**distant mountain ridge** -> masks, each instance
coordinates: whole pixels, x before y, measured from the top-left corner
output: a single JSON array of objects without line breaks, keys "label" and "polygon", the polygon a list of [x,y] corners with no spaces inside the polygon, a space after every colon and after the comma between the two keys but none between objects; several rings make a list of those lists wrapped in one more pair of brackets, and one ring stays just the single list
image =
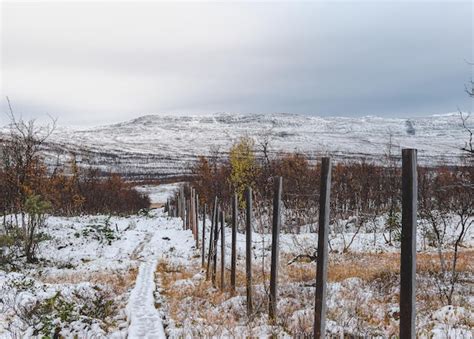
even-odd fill
[{"label": "distant mountain ridge", "polygon": [[239,137],[246,135],[255,138],[258,147],[258,142],[267,137],[270,142],[270,149],[273,154],[296,151],[306,153],[312,160],[327,153],[337,160],[366,158],[371,161],[381,161],[388,148],[389,140],[392,139],[393,151],[397,155],[402,147],[413,147],[419,149],[419,161],[424,164],[457,163],[462,153],[460,149],[464,144],[466,137],[458,115],[449,114],[407,119],[403,118],[384,118],[371,116],[358,118],[340,117],[320,117],[281,113],[275,114],[244,114],[218,113],[205,115],[144,115],[128,121],[109,125],[83,129],[58,127],[49,140],[45,152],[51,164],[58,160],[65,162],[70,152],[75,153],[82,164],[88,164],[134,177],[150,175],[165,177],[189,173],[189,165],[196,161],[198,155],[209,155],[212,149],[219,149],[224,158],[228,149]]}]

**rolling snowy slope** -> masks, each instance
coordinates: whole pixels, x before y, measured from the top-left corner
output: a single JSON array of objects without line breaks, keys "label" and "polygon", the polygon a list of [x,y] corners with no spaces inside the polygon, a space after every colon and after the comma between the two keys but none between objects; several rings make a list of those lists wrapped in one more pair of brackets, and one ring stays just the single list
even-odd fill
[{"label": "rolling snowy slope", "polygon": [[188,172],[188,164],[196,160],[198,155],[209,154],[212,149],[219,149],[223,157],[233,142],[241,136],[247,135],[256,139],[256,145],[268,136],[271,153],[299,151],[307,154],[312,160],[323,154],[329,154],[338,159],[359,159],[364,156],[370,160],[379,161],[386,152],[390,137],[397,153],[401,147],[418,147],[420,164],[457,163],[466,137],[457,113],[412,119],[369,117],[356,118],[338,117],[317,117],[288,114],[240,114],[218,113],[219,114],[190,116],[148,115],[126,122],[110,125],[85,129],[58,128],[50,139],[47,151],[52,162],[58,152],[64,155],[71,151],[77,154],[80,161],[133,176],[152,174],[165,177]]}]

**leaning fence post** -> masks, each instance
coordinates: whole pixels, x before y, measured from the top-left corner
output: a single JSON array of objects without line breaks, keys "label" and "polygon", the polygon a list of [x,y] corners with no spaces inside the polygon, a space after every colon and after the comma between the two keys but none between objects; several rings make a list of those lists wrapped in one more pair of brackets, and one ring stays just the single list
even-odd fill
[{"label": "leaning fence post", "polygon": [[236,248],[237,226],[237,216],[238,200],[237,194],[233,194],[232,205],[232,233],[231,256],[231,287],[232,291],[235,291],[236,283]]},{"label": "leaning fence post", "polygon": [[276,317],[277,291],[278,272],[279,258],[279,239],[281,220],[281,205],[282,183],[282,177],[277,177],[279,178],[275,178],[274,187],[273,209],[272,232],[272,243],[271,266],[270,288],[269,313],[270,320],[274,320]]},{"label": "leaning fence post", "polygon": [[325,337],[326,303],[327,264],[328,260],[328,239],[330,203],[331,173],[331,162],[329,157],[323,157],[321,167],[320,196],[319,226],[318,235],[317,262],[316,284],[315,305],[314,338],[317,339]]},{"label": "leaning fence post", "polygon": [[402,149],[402,222],[401,237],[400,284],[400,338],[415,338],[416,299],[415,287],[416,277],[416,237],[417,215],[417,149]]},{"label": "leaning fence post", "polygon": [[246,191],[246,285],[247,307],[247,315],[250,317],[253,311],[252,290],[252,229],[251,225],[252,221],[252,190],[249,186]]},{"label": "leaning fence post", "polygon": [[221,290],[224,290],[225,284],[225,230],[224,226],[225,222],[224,217],[224,211],[222,210],[220,214],[221,226],[221,280],[220,284]]},{"label": "leaning fence post", "polygon": [[205,265],[205,240],[206,222],[207,204],[204,204],[203,209],[203,216],[202,235],[202,243],[201,247],[202,259],[202,267],[206,266]]}]

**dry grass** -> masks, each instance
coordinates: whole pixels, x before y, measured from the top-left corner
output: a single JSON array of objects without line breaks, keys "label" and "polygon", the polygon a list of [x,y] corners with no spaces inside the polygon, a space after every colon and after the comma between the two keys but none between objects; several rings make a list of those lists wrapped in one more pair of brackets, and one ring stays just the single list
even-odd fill
[{"label": "dry grass", "polygon": [[[241,314],[237,312],[216,312],[217,307],[233,296],[228,289],[223,291],[213,287],[211,282],[204,279],[192,279],[196,274],[200,273],[205,274],[199,267],[191,267],[187,266],[173,265],[165,261],[160,261],[156,270],[161,280],[162,294],[166,299],[168,308],[167,312],[177,328],[183,327],[184,322],[198,323],[197,322],[205,326],[195,330],[200,332],[193,332],[191,336],[199,336],[212,337],[222,335],[223,329],[235,327],[241,318]],[[179,284],[185,281],[185,284]],[[219,286],[219,280],[216,285]]]},{"label": "dry grass", "polygon": [[[220,274],[218,265],[216,288],[212,287],[212,282],[204,280],[205,272],[199,265],[174,265],[164,261],[160,262],[157,269],[166,300],[169,314],[174,323],[174,328],[189,332],[178,332],[178,336],[229,336],[238,327],[241,332],[243,326],[247,329],[246,336],[251,336],[251,329],[267,323],[267,298],[265,288],[268,284],[269,274],[268,266],[264,274],[260,266],[261,262],[256,261],[253,272],[253,286],[256,313],[249,318],[246,314],[245,295],[246,278],[244,269],[245,263],[241,259],[237,265],[236,279],[237,291],[233,294],[229,288],[230,272],[226,272],[226,289],[220,291]],[[343,300],[345,306],[328,308],[328,318],[343,325],[347,321],[356,321],[360,333],[390,333],[396,336],[398,327],[398,314],[388,312],[387,304],[398,304],[398,291],[395,287],[398,283],[400,255],[396,253],[370,254],[354,254],[331,254],[328,272],[329,280],[334,283],[341,283],[342,287],[333,300]],[[291,257],[282,257],[279,275],[279,300],[285,300],[280,306],[277,327],[291,335],[311,335],[313,319],[314,288],[309,288],[315,281],[315,264],[310,262],[297,262],[290,265],[285,264]],[[423,286],[433,281],[429,279],[423,279],[418,291],[419,313],[431,314],[442,305],[439,299],[433,295],[432,286]],[[417,259],[417,272],[426,277],[432,272],[440,271],[438,253],[419,253]],[[465,250],[459,256],[457,270],[462,272],[474,273],[473,250]],[[355,288],[350,285],[347,278],[360,278]],[[245,335],[242,333],[235,333],[237,337]],[[452,254],[448,254],[447,259],[452,258]],[[383,326],[385,332],[379,332]]]},{"label": "dry grass", "polygon": [[[348,278],[355,277],[362,279],[365,281],[371,281],[393,275],[399,274],[400,264],[400,254],[396,253],[392,253],[370,254],[371,253],[359,254],[352,253],[350,254],[331,254],[328,271],[328,277],[329,281],[336,282],[344,280]],[[315,276],[315,267],[314,263],[303,262],[296,265],[294,264],[283,267],[282,273],[286,272],[287,277],[290,281],[303,282],[314,280]],[[417,272],[420,273],[436,272],[440,270],[440,262],[437,253],[421,253],[417,255]],[[466,250],[459,254],[457,265],[457,271],[474,273],[474,250]],[[444,254],[448,263],[452,262],[453,252]],[[288,260],[292,258],[287,257]]]},{"label": "dry grass", "polygon": [[186,280],[201,272],[200,268],[187,267],[181,266],[171,265],[165,261],[160,261],[157,267],[157,271],[161,278],[161,286],[164,290],[163,294],[171,301],[170,306],[171,315],[176,315],[180,309],[179,303],[173,303],[173,301],[178,301],[190,297],[198,299],[205,299],[210,303],[215,305],[220,303],[225,300],[226,297],[225,292],[219,290],[213,287],[211,281],[199,280],[193,285],[179,285],[177,282]]},{"label": "dry grass", "polygon": [[131,268],[126,271],[117,271],[95,272],[87,273],[81,272],[80,274],[76,273],[65,274],[48,276],[40,278],[41,282],[54,284],[63,283],[67,283],[76,284],[82,282],[88,282],[108,286],[112,292],[118,295],[125,293],[128,289],[134,286],[138,272],[138,268]]}]

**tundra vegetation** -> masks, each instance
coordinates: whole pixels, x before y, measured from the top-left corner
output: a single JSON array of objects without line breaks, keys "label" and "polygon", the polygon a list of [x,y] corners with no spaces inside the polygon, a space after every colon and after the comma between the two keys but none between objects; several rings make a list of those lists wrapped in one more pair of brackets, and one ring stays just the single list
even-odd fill
[{"label": "tundra vegetation", "polygon": [[[118,229],[113,229],[109,222],[111,215],[130,215],[149,207],[149,198],[138,192],[118,175],[111,173],[105,174],[94,168],[83,169],[78,167],[73,154],[69,163],[46,166],[42,151],[44,146],[55,127],[55,120],[49,126],[39,126],[33,121],[17,120],[11,113],[10,133],[0,140],[0,311],[0,335],[58,337],[67,328],[95,328],[101,331],[114,326],[110,319],[120,311],[117,301],[118,295],[111,292],[122,286],[129,286],[136,274],[131,276],[128,271],[122,272],[120,280],[114,272],[108,272],[107,277],[92,273],[71,279],[54,275],[42,276],[42,272],[49,269],[58,271],[75,269],[70,259],[53,256],[53,260],[45,258],[43,254],[64,249],[72,245],[71,237],[66,244],[53,245],[61,241],[51,229],[50,220],[56,218],[79,218],[100,214],[97,219],[106,219],[85,227],[70,235],[80,241],[91,242],[92,236],[107,245],[118,238]],[[42,246],[43,257],[37,256]],[[64,232],[67,227],[55,231]]]},{"label": "tundra vegetation", "polygon": [[[263,303],[250,321],[258,328],[267,316],[265,302],[268,297],[269,248],[273,178],[283,177],[282,216],[282,234],[292,237],[292,250],[282,254],[289,264],[282,267],[282,299],[295,298],[292,302],[305,305],[311,304],[312,294],[295,296],[294,284],[307,284],[314,280],[314,266],[308,265],[316,260],[316,241],[306,241],[301,235],[317,231],[320,164],[309,161],[307,156],[298,152],[268,155],[269,142],[256,142],[246,137],[236,141],[229,151],[229,159],[218,162],[216,157],[201,157],[192,167],[193,179],[190,184],[199,194],[200,204],[211,206],[216,196],[223,210],[230,211],[233,193],[237,193],[240,201],[240,233],[243,229],[245,211],[242,204],[242,192],[247,186],[253,190],[255,219],[252,230],[261,236],[256,250],[261,260],[255,268],[257,299]],[[362,290],[369,291],[375,287],[388,293],[375,299],[376,303],[395,297],[400,260],[393,253],[399,251],[401,224],[401,165],[390,141],[383,162],[353,161],[339,161],[333,165],[330,208],[330,258],[329,279],[334,283],[353,277],[361,280],[354,283]],[[468,281],[472,282],[473,268],[468,262],[473,253],[471,245],[465,243],[474,222],[474,170],[471,152],[466,152],[457,165],[419,166],[418,171],[418,248],[420,252],[417,277],[426,292],[420,291],[417,296],[421,313],[428,316],[441,307],[465,307],[471,311]],[[209,297],[227,305],[235,312],[218,317],[214,312],[207,329],[216,334],[227,334],[225,324],[229,321],[239,323],[240,301],[232,292],[211,292]],[[193,315],[175,309],[184,300],[192,304],[189,299],[208,289],[202,286],[173,289],[174,278],[164,270],[165,284],[170,285],[171,307],[180,320]],[[282,315],[279,323],[287,333],[308,335],[312,333],[312,312],[300,313],[297,320],[292,310]],[[363,327],[377,323],[370,306],[355,305],[360,322],[356,329],[345,334],[372,335],[378,331],[366,332]],[[385,325],[398,319],[398,314],[391,314]],[[201,318],[210,309],[204,308],[196,310]],[[462,320],[469,329],[473,323],[468,317]],[[222,321],[222,327],[211,325],[213,321]],[[192,275],[192,271],[183,267],[183,274]],[[346,298],[353,292],[346,286]],[[365,244],[366,252],[361,251],[361,243]],[[393,335],[398,332],[393,328],[389,332]],[[327,315],[334,320],[335,313]],[[266,151],[258,147],[265,144]],[[358,301],[363,304],[370,300]],[[178,274],[177,280],[184,278]]]},{"label": "tundra vegetation", "polygon": [[[320,164],[299,152],[281,153],[270,152],[271,141],[267,136],[262,140],[244,137],[235,142],[226,153],[229,158],[222,160],[217,149],[191,165],[192,176],[182,193],[190,197],[192,186],[199,197],[199,207],[207,204],[209,212],[216,196],[225,215],[224,222],[228,224],[233,194],[237,194],[239,202],[238,239],[244,243],[245,189],[251,186],[253,193],[255,222],[253,274],[255,308],[250,316],[245,314],[245,281],[244,258],[240,251],[237,260],[236,291],[215,288],[203,278],[199,250],[183,242],[188,249],[170,247],[157,266],[157,282],[163,295],[159,305],[169,316],[167,330],[170,335],[247,335],[272,334],[308,335],[312,334],[316,248],[315,234],[317,229]],[[22,321],[12,322],[11,333],[25,333],[26,329],[33,328],[32,335],[58,335],[77,334],[73,326],[97,324],[106,334],[118,328],[115,318],[124,304],[116,298],[127,295],[137,274],[136,266],[120,266],[120,270],[64,277],[36,273],[56,265],[55,269],[73,269],[79,264],[62,261],[57,265],[37,255],[42,243],[54,243],[54,232],[47,232],[49,222],[58,216],[71,222],[70,236],[78,239],[57,246],[58,251],[78,241],[96,243],[105,251],[132,234],[142,220],[153,219],[153,213],[142,213],[133,221],[129,216],[149,207],[150,201],[117,174],[104,174],[97,169],[79,167],[73,154],[68,163],[48,167],[42,157],[42,147],[55,126],[37,127],[34,122],[16,121],[12,115],[11,133],[0,143],[0,207],[1,219],[0,246],[0,279],[5,282],[0,288],[17,293],[8,295],[0,304],[0,311],[11,314]],[[328,329],[332,332],[353,335],[396,335],[399,316],[395,307],[398,296],[399,256],[401,217],[401,163],[389,137],[385,158],[376,163],[364,160],[336,161],[333,167],[330,204]],[[471,242],[474,206],[472,152],[467,152],[457,165],[419,167],[418,218],[419,255],[417,271],[418,277],[419,334],[430,335],[431,317],[443,317],[443,307],[452,307],[459,313],[457,326],[465,329],[473,326],[469,313],[472,294],[468,286],[473,274]],[[276,177],[283,177],[282,214],[282,241],[279,298],[276,321],[268,328],[269,259],[273,182]],[[49,293],[27,307],[16,303],[17,297],[26,291],[37,293],[46,289]],[[56,290],[51,287],[67,279],[72,285],[69,289]],[[138,261],[140,250],[145,245],[141,241],[129,256]],[[176,226],[176,220],[169,219],[165,228]],[[159,236],[163,243],[180,240]],[[114,255],[120,256],[129,249],[120,248]],[[81,256],[81,266],[93,259]],[[146,225],[159,233],[159,225]],[[14,270],[21,273],[21,279],[11,274]],[[55,232],[66,232],[54,224]],[[85,279],[93,285],[82,285]],[[228,278],[228,271],[220,277]]]},{"label": "tundra vegetation", "polygon": [[10,135],[0,142],[0,211],[2,218],[2,228],[1,241],[3,245],[17,245],[28,262],[33,262],[35,258],[35,251],[43,236],[41,230],[46,221],[46,215],[68,216],[88,214],[124,214],[135,213],[141,209],[149,207],[149,199],[135,190],[119,176],[114,173],[103,177],[98,170],[92,168],[80,170],[73,155],[69,164],[57,165],[52,170],[47,167],[41,156],[41,148],[55,128],[55,120],[49,126],[37,126],[34,121],[17,120],[12,113]]}]

